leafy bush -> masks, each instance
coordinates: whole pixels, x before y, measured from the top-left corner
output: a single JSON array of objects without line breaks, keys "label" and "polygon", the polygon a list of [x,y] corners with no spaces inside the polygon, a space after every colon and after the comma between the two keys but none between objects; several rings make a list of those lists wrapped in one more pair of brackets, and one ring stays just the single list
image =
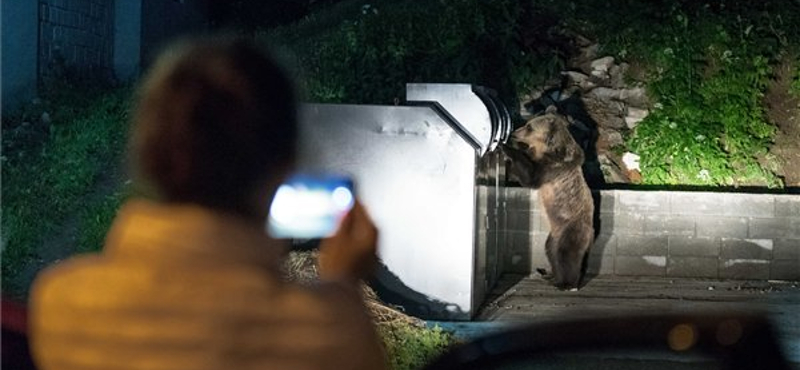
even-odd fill
[{"label": "leafy bush", "polygon": [[650,88],[664,107],[639,125],[629,143],[632,149],[642,155],[642,165],[645,182],[653,184],[754,185],[781,186],[780,180],[759,164],[758,160],[766,156],[775,128],[767,123],[761,99],[770,77],[769,55],[758,49],[759,38],[755,36],[752,26],[732,31],[698,20],[698,24],[690,27],[688,14],[677,9],[674,13],[673,33],[679,35],[655,59],[656,72],[650,82]]},{"label": "leafy bush", "polygon": [[[774,129],[766,120],[761,102],[762,95],[770,77],[770,69],[765,57],[748,55],[745,45],[735,48],[727,48],[713,56],[721,48],[712,46],[707,49],[709,54],[702,59],[696,58],[693,50],[677,43],[674,47],[665,49],[663,58],[659,62],[663,66],[660,75],[654,76],[649,88],[660,98],[661,106],[637,128],[629,143],[631,148],[642,155],[642,167],[646,183],[663,184],[736,185],[757,185],[780,186],[779,179],[759,166],[758,158],[766,155]],[[696,60],[702,60],[709,64],[697,64]]]}]

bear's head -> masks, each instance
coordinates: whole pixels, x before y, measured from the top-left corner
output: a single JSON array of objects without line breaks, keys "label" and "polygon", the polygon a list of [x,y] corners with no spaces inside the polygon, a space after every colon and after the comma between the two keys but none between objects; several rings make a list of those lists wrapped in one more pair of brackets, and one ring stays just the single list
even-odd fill
[{"label": "bear's head", "polygon": [[567,119],[556,112],[555,107],[551,106],[547,110],[545,114],[531,119],[523,126],[514,131],[511,136],[508,145],[512,148],[525,154],[527,159],[535,163],[549,162],[562,164],[577,161],[583,162],[582,151],[569,132],[569,123]]}]

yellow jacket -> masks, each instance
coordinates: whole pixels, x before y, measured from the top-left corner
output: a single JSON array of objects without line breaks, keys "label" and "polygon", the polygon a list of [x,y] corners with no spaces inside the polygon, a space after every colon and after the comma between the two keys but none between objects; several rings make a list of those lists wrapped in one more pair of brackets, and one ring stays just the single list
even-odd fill
[{"label": "yellow jacket", "polygon": [[356,287],[331,283],[310,288],[284,283],[279,276],[279,265],[286,249],[278,242],[267,237],[262,229],[229,215],[222,215],[201,207],[166,205],[138,200],[129,202],[122,208],[109,233],[102,254],[75,257],[45,270],[35,281],[31,294],[30,323],[32,351],[39,368],[44,370],[97,369],[107,370],[124,369],[232,369],[381,369],[386,367],[384,353]]}]

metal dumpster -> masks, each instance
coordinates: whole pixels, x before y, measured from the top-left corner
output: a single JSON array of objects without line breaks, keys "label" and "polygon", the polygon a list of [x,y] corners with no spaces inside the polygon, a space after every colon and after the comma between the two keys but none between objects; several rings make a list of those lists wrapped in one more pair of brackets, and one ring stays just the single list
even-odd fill
[{"label": "metal dumpster", "polygon": [[355,179],[356,191],[380,230],[379,250],[382,266],[373,285],[384,300],[400,306],[409,313],[428,319],[470,319],[482,302],[486,292],[496,281],[499,269],[497,255],[500,233],[492,233],[490,229],[502,222],[496,195],[502,186],[500,179],[505,169],[495,144],[506,139],[512,128],[508,112],[489,90],[466,84],[408,84],[407,92],[408,105],[397,106],[321,104],[304,104],[301,110],[301,136],[299,166],[302,171],[334,171],[351,175]]}]

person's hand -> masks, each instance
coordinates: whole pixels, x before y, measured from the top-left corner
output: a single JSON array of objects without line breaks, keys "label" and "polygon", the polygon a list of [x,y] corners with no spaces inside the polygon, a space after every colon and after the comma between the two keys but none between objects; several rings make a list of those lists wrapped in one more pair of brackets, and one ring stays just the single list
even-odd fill
[{"label": "person's hand", "polygon": [[340,280],[356,282],[360,280],[369,278],[374,272],[377,265],[377,257],[376,253],[378,236],[377,229],[361,204],[357,200],[352,209],[343,219],[337,232],[331,237],[322,240],[320,245],[319,268],[320,278],[324,280]]}]

